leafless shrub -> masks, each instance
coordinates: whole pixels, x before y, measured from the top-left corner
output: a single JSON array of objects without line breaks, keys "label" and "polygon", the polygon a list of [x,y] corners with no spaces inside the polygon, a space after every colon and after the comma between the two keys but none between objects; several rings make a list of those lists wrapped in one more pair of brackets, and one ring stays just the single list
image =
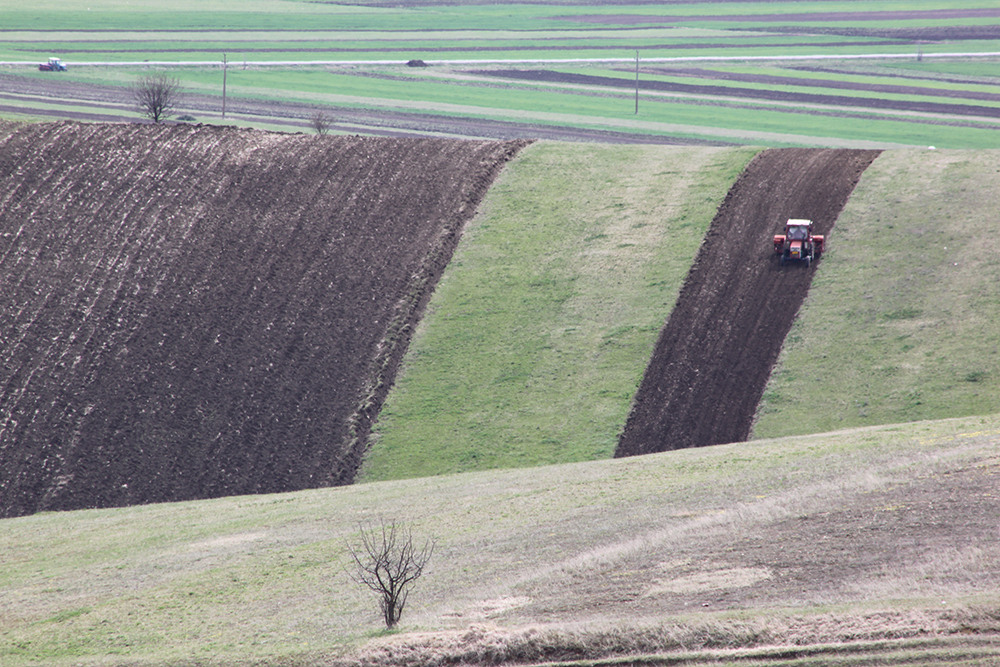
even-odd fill
[{"label": "leafless shrub", "polygon": [[141,76],[130,88],[130,94],[134,103],[140,112],[158,124],[172,113],[179,99],[179,80],[163,74]]},{"label": "leafless shrub", "polygon": [[414,546],[411,530],[408,526],[393,521],[387,524],[383,521],[376,527],[360,527],[360,544],[348,545],[355,567],[353,577],[355,581],[367,587],[379,596],[380,607],[387,628],[393,628],[398,622],[405,607],[410,589],[421,575],[433,552],[435,543],[429,540],[419,549]]},{"label": "leafless shrub", "polygon": [[328,133],[333,123],[333,119],[325,112],[320,111],[313,115],[310,120],[310,127],[320,135],[324,135]]}]

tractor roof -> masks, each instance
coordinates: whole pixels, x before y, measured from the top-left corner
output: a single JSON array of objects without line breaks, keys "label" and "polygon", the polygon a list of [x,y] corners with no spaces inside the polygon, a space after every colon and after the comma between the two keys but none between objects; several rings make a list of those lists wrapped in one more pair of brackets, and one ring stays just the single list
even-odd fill
[{"label": "tractor roof", "polygon": [[788,219],[786,226],[806,226],[811,227],[813,223],[811,220],[805,219]]}]

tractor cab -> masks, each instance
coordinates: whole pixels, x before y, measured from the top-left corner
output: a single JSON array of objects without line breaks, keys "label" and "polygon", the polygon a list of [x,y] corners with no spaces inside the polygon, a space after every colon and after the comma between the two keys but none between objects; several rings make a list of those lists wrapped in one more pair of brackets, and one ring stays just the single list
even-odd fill
[{"label": "tractor cab", "polygon": [[824,248],[825,238],[821,235],[812,234],[813,221],[806,219],[788,219],[785,225],[784,234],[775,235],[773,239],[774,251],[780,258],[780,264],[784,265],[787,261],[803,261],[808,267],[814,259],[818,259]]},{"label": "tractor cab", "polygon": [[791,219],[787,221],[785,234],[788,239],[801,241],[807,239],[810,235],[812,225],[812,221],[806,220]]}]

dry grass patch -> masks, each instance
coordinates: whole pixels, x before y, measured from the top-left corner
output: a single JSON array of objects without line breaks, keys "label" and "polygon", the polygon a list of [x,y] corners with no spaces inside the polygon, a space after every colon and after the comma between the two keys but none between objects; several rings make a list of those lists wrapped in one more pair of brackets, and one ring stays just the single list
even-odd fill
[{"label": "dry grass patch", "polygon": [[929,661],[956,664],[965,659],[981,660],[993,655],[1000,629],[1000,608],[962,608],[939,611],[910,610],[853,613],[822,613],[800,616],[776,615],[752,619],[724,618],[688,619],[654,625],[597,627],[554,625],[531,626],[512,630],[489,624],[476,624],[463,631],[386,637],[373,641],[349,660],[364,667],[437,667],[448,665],[536,664],[540,663],[685,665],[706,664],[718,665],[741,664],[767,665],[840,664],[839,660],[878,660],[878,664],[910,664],[915,655]]}]

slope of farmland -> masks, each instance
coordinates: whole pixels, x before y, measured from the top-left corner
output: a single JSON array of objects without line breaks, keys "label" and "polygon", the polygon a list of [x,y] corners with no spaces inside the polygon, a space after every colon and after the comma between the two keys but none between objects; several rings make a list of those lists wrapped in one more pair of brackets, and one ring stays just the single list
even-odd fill
[{"label": "slope of farmland", "polygon": [[828,234],[862,173],[876,157],[879,151],[784,149],[761,152],[735,183],[715,217],[676,304],[661,333],[616,451],[616,457],[739,441],[748,437],[756,407],[784,340],[809,287],[816,264],[809,268],[793,265],[780,268],[771,250],[771,238],[787,218],[812,218],[817,233]]},{"label": "slope of farmland", "polygon": [[763,396],[753,437],[774,437],[871,425],[994,413],[1000,409],[1000,269],[996,219],[1000,204],[1000,151],[886,151],[866,172],[838,221],[831,247]]},{"label": "slope of farmland", "polygon": [[350,482],[368,428],[409,336],[408,332],[469,217],[500,168],[524,143],[294,136],[205,127],[94,126],[67,123],[20,127],[0,142],[0,270],[0,516],[12,516],[42,510],[110,506],[306,488]]},{"label": "slope of farmland", "polygon": [[519,467],[611,457],[636,387],[652,351],[659,328],[669,312],[711,220],[731,184],[758,149],[588,145],[539,142],[522,152],[494,185],[475,220],[471,222],[415,336],[401,372],[375,427],[376,438],[363,467],[362,479],[387,479],[503,467]]}]

